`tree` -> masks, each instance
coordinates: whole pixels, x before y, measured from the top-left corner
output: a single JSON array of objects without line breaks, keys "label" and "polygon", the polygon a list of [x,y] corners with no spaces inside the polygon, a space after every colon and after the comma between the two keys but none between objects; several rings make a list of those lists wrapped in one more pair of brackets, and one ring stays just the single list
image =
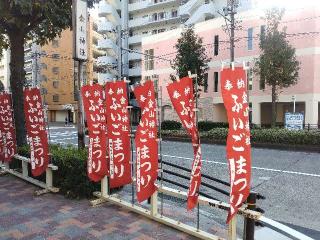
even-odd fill
[{"label": "tree", "polygon": [[[207,82],[205,82],[205,75],[208,70],[208,63],[210,60],[207,56],[205,52],[205,48],[203,44],[202,38],[201,38],[195,34],[193,27],[188,27],[181,33],[181,37],[178,40],[175,46],[177,50],[177,54],[171,66],[175,70],[177,75],[181,78],[187,76],[188,76],[188,71],[196,72],[198,76],[198,86],[202,86],[206,87]],[[171,78],[174,82],[175,78],[171,74]],[[195,78],[193,81],[195,87]]]},{"label": "tree", "polygon": [[[27,40],[31,40],[36,43],[42,45],[53,39],[61,34],[62,30],[71,27],[72,23],[72,0],[0,0],[0,51],[4,48],[10,47],[11,51],[10,74],[10,82],[13,99],[13,104],[17,137],[17,145],[21,146],[26,143],[26,139],[23,102],[23,87],[25,83],[24,60],[24,45]],[[88,6],[91,7],[94,2],[98,2],[98,0],[88,0]]]},{"label": "tree", "polygon": [[255,73],[260,76],[260,81],[271,87],[272,97],[272,127],[276,126],[277,101],[282,89],[297,84],[299,75],[300,63],[296,58],[295,49],[289,43],[286,38],[286,29],[279,30],[279,26],[285,10],[281,10],[274,8],[267,11],[265,19],[267,24],[265,33],[260,36],[260,47],[261,53],[255,64]]}]

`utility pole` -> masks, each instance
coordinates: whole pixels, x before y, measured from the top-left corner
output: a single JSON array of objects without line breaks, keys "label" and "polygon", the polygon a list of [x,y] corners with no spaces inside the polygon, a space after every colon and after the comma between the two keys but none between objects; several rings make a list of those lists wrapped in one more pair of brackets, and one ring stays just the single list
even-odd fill
[{"label": "utility pole", "polygon": [[234,51],[235,47],[235,33],[236,25],[235,16],[237,13],[236,9],[238,8],[239,4],[239,0],[228,0],[228,2],[227,7],[224,7],[223,9],[223,13],[220,13],[218,10],[218,14],[222,16],[225,20],[226,24],[226,30],[228,33],[230,40],[230,64],[234,62],[235,60],[235,55]]}]

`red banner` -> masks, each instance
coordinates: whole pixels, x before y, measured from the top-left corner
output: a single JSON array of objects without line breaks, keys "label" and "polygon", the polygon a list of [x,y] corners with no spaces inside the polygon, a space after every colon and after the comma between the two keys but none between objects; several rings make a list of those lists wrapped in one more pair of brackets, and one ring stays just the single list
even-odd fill
[{"label": "red banner", "polygon": [[110,181],[110,188],[114,188],[118,187],[123,186],[132,182],[130,159],[131,161],[130,130],[128,107],[127,84],[123,81],[118,81],[116,82],[106,82],[106,106],[107,112],[106,116],[107,120],[107,126],[108,132],[107,136],[108,140],[109,157]]},{"label": "red banner", "polygon": [[48,138],[46,128],[45,120],[42,103],[40,92],[39,88],[28,88],[24,90],[24,108],[27,134],[31,152],[31,168],[33,176],[38,176],[45,172],[49,162],[49,151]]},{"label": "red banner", "polygon": [[167,86],[167,89],[172,103],[184,127],[188,132],[192,139],[193,148],[194,152],[194,160],[192,166],[191,176],[189,188],[188,193],[188,201],[187,205],[188,211],[192,209],[197,205],[201,180],[201,157],[202,159],[200,141],[198,131],[196,125],[195,107],[194,100],[193,86],[193,82],[191,78],[186,77],[178,81],[172,83]]},{"label": "red banner", "polygon": [[230,209],[227,220],[228,223],[237,212],[239,207],[245,202],[250,192],[251,170],[251,152],[250,135],[249,112],[249,107],[247,93],[247,88],[245,71],[239,67],[233,70],[229,69],[226,69],[221,72],[221,85],[222,95],[227,113],[229,125],[229,130],[226,149],[229,166],[231,188],[230,195]]},{"label": "red banner", "polygon": [[155,183],[157,179],[158,173],[158,154],[157,131],[156,102],[154,90],[154,85],[152,81],[147,81],[146,83],[135,88],[134,91],[137,101],[141,109],[141,118],[139,126],[138,126],[135,138],[137,159],[136,160],[136,170],[137,198],[139,202],[141,202],[149,198],[157,189]]},{"label": "red banner", "polygon": [[89,134],[88,160],[87,165],[87,171],[89,179],[96,182],[100,181],[103,178],[109,173],[108,164],[107,154],[106,123],[105,108],[104,103],[104,91],[102,86],[97,84],[93,85],[89,85],[81,87],[82,99],[85,113],[86,117]]},{"label": "red banner", "polygon": [[12,158],[16,153],[16,138],[14,124],[13,113],[11,97],[11,94],[5,93],[0,93],[0,160],[6,162],[10,162]]}]

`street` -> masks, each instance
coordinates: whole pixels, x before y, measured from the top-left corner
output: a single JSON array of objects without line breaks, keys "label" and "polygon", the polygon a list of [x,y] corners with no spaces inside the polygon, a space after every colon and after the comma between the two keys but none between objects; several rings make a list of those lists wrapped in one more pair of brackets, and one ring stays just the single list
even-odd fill
[{"label": "street", "polygon": [[[320,192],[315,190],[320,187],[320,154],[316,153],[294,152],[252,148],[252,190],[258,192],[267,198],[264,200],[258,200],[257,205],[265,211],[265,216],[272,219],[280,222],[315,239],[320,239],[320,210],[317,205],[320,198]],[[202,173],[229,182],[228,166],[225,156],[225,146],[211,145],[202,144],[203,160]],[[170,142],[164,141],[162,144],[163,153],[162,151],[163,160],[169,162],[174,163],[180,166],[191,168],[193,154],[191,144],[180,142]],[[50,143],[77,146],[77,135],[76,128],[72,127],[61,127],[50,127]],[[201,187],[201,191],[219,200],[228,201],[228,197],[208,189],[205,187]],[[165,173],[164,178],[178,181],[175,176],[170,176]],[[187,179],[178,182],[188,185]],[[225,221],[225,216],[220,216],[221,222]],[[164,169],[170,169],[166,165]],[[225,186],[223,190],[229,190]],[[215,220],[220,217],[214,216]],[[202,180],[209,183],[211,183],[207,180]]]}]

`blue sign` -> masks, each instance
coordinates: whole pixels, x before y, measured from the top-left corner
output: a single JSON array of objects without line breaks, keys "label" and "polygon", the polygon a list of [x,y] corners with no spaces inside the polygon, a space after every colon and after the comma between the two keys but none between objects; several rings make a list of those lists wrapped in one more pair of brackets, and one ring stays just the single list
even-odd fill
[{"label": "blue sign", "polygon": [[301,130],[303,129],[304,115],[303,113],[285,113],[285,128],[289,130]]}]

